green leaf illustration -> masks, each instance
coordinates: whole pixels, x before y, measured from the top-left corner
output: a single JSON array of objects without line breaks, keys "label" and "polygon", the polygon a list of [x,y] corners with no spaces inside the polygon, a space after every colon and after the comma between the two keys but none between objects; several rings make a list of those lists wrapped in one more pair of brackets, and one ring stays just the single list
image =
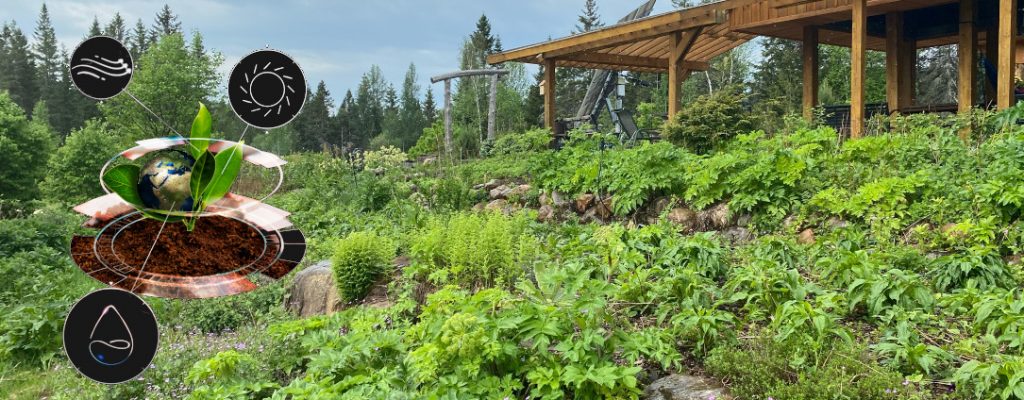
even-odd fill
[{"label": "green leaf illustration", "polygon": [[206,150],[209,145],[211,135],[212,123],[211,115],[204,104],[200,103],[200,107],[198,113],[193,122],[191,129],[190,144],[190,151],[194,158],[198,159]]},{"label": "green leaf illustration", "polygon": [[243,144],[239,143],[216,154],[215,159],[216,170],[213,176],[203,194],[203,200],[206,204],[210,204],[218,200],[228,193],[234,182],[239,172],[243,158]]},{"label": "green leaf illustration", "polygon": [[194,163],[189,183],[193,201],[193,211],[200,212],[205,208],[205,203],[202,196],[208,186],[216,171],[216,166],[214,156],[209,152],[204,150]]},{"label": "green leaf illustration", "polygon": [[113,167],[102,176],[103,181],[109,189],[120,196],[122,200],[140,209],[145,208],[137,187],[141,167],[129,164],[124,164]]}]

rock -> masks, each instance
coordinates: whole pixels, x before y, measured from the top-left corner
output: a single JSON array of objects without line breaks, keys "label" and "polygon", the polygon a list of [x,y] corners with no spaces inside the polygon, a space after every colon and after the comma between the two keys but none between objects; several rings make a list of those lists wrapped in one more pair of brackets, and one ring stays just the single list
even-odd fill
[{"label": "rock", "polygon": [[575,207],[578,212],[585,212],[592,204],[595,198],[593,194],[589,193],[585,193],[578,196],[575,201]]},{"label": "rock", "polygon": [[426,157],[428,158],[424,158],[422,162],[422,165],[430,165],[435,163],[436,161],[436,157]]},{"label": "rock", "polygon": [[484,210],[489,211],[498,211],[505,212],[508,206],[507,200],[503,199],[495,199],[488,203],[484,206]]},{"label": "rock", "polygon": [[652,202],[650,208],[650,213],[654,215],[660,215],[671,203],[671,199],[667,197],[659,197]]},{"label": "rock", "polygon": [[848,222],[835,216],[829,218],[826,222],[828,226],[834,229],[844,228],[848,226]]},{"label": "rock", "polygon": [[473,186],[472,187],[473,190],[484,190],[485,186],[485,184],[481,183],[482,184],[477,184]]},{"label": "rock", "polygon": [[686,207],[674,207],[666,216],[667,220],[680,227],[680,230],[686,232],[692,232],[697,228],[698,220],[698,214]]},{"label": "rock", "polygon": [[517,186],[506,191],[505,195],[505,199],[514,197],[518,199],[522,197],[531,190],[531,186],[527,184],[522,184]]},{"label": "rock", "polygon": [[482,183],[482,188],[489,191],[501,185],[500,181],[496,179],[492,179],[487,182],[483,184]]},{"label": "rock", "polygon": [[813,229],[809,228],[800,232],[797,239],[798,243],[803,244],[811,244],[815,243],[815,235]]},{"label": "rock", "polygon": [[567,206],[568,202],[560,192],[552,190],[551,193],[551,204],[557,208],[563,208]]},{"label": "rock", "polygon": [[550,197],[548,195],[546,191],[541,191],[538,197],[538,203],[543,206],[544,205],[550,205],[551,203]]},{"label": "rock", "polygon": [[604,199],[596,203],[594,209],[596,210],[596,214],[603,220],[607,220],[611,218],[613,214],[612,207],[613,200],[611,196],[609,196]]},{"label": "rock", "polygon": [[1024,258],[1024,255],[1020,254],[1015,254],[1004,257],[1004,261],[1008,264],[1013,265],[1021,264],[1022,258]]},{"label": "rock", "polygon": [[653,382],[644,389],[643,400],[650,400],[732,400],[733,398],[721,384],[701,377],[681,374],[670,374]]},{"label": "rock", "polygon": [[750,224],[752,220],[752,215],[750,214],[743,214],[736,219],[736,225],[740,227],[748,227]]},{"label": "rock", "polygon": [[477,212],[479,212],[484,211],[487,204],[486,202],[481,202],[476,204],[472,207],[472,211]]},{"label": "rock", "polygon": [[580,220],[585,223],[591,223],[604,224],[604,220],[602,220],[597,214],[596,207],[588,210],[583,213]]},{"label": "rock", "polygon": [[720,203],[701,211],[698,216],[702,226],[708,229],[717,230],[723,230],[732,226],[734,222],[730,214],[730,211],[727,203]]},{"label": "rock", "polygon": [[786,228],[794,228],[797,223],[797,216],[795,215],[790,215],[786,217],[785,217],[783,221],[783,226]]},{"label": "rock", "polygon": [[489,190],[489,197],[492,199],[505,199],[510,189],[505,185],[501,185]]},{"label": "rock", "polygon": [[753,235],[747,228],[741,227],[733,227],[722,231],[722,236],[729,240],[733,244],[737,245],[744,244],[749,242],[753,239]]},{"label": "rock", "polygon": [[541,222],[545,222],[553,220],[555,216],[555,210],[553,206],[545,204],[541,206],[538,210],[537,220]]},{"label": "rock", "polygon": [[322,261],[297,273],[288,294],[286,308],[302,317],[327,314],[342,310],[344,305],[339,296],[336,287],[332,269],[329,261]]}]

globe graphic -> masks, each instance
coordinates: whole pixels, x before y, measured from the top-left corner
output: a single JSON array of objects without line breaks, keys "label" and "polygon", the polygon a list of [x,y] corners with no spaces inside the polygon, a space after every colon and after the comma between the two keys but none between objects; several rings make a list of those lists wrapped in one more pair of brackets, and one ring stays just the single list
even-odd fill
[{"label": "globe graphic", "polygon": [[152,154],[151,158],[141,169],[138,185],[138,192],[146,208],[174,211],[192,211],[193,203],[189,183],[194,162],[194,158],[186,152],[179,150],[162,150]]}]

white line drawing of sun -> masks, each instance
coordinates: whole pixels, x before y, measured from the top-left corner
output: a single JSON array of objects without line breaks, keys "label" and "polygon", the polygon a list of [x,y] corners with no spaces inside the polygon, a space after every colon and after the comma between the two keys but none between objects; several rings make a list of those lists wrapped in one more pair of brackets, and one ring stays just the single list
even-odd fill
[{"label": "white line drawing of sun", "polygon": [[[271,69],[273,62],[268,62],[261,67],[258,63],[253,65],[252,77],[248,72],[243,73],[245,80],[245,84],[240,84],[239,89],[249,97],[241,101],[252,106],[251,113],[258,113],[263,112],[264,117],[268,116],[272,111],[279,115],[284,105],[291,106],[290,96],[296,93],[290,82],[294,80],[294,78],[279,72],[286,67],[281,66]],[[271,102],[259,101],[253,93],[253,84],[259,79],[275,81],[281,85],[280,96],[275,100]]]}]

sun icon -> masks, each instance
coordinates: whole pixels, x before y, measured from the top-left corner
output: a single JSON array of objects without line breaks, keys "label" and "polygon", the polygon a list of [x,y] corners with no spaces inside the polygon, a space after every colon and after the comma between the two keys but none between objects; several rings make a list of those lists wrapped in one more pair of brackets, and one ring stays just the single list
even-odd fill
[{"label": "sun icon", "polygon": [[239,89],[249,97],[241,101],[251,106],[250,113],[261,113],[265,117],[272,113],[281,114],[281,110],[286,106],[291,107],[291,96],[296,93],[291,83],[294,78],[281,72],[285,67],[281,66],[274,67],[273,62],[267,62],[261,66],[257,64],[253,65],[251,76],[249,72],[244,73],[245,83],[239,85]]}]

